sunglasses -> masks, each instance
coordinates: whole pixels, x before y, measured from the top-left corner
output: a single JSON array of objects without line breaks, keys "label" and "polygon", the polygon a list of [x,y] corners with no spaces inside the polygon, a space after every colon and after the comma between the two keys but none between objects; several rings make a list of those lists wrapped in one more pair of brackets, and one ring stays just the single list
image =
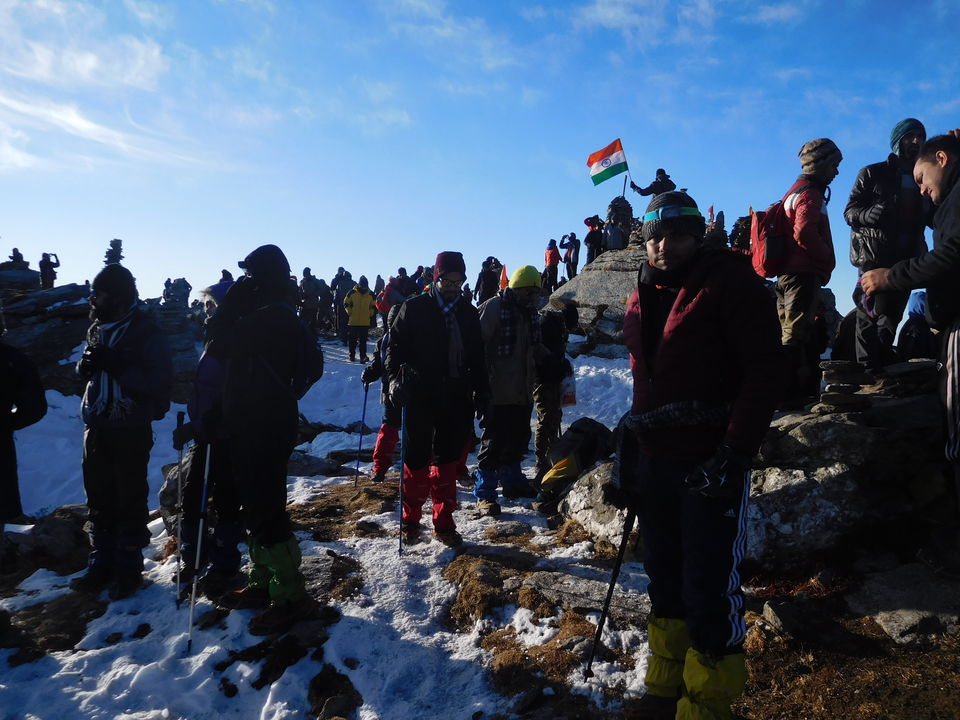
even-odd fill
[{"label": "sunglasses", "polygon": [[456,280],[452,278],[441,278],[434,281],[434,284],[442,288],[449,288],[449,289],[461,287],[465,283],[465,279],[461,280]]},{"label": "sunglasses", "polygon": [[697,208],[673,205],[662,207],[644,214],[643,221],[646,222],[659,219],[660,220],[683,217],[703,217]]}]

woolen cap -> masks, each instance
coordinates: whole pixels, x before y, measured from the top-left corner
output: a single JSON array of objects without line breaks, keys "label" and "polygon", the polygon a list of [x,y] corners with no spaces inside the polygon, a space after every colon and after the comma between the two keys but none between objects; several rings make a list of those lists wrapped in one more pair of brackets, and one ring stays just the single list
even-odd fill
[{"label": "woolen cap", "polygon": [[842,153],[833,141],[827,138],[817,138],[804,144],[798,153],[801,162],[802,172],[807,175],[821,176],[825,175],[827,170],[838,166],[843,158]]},{"label": "woolen cap", "polygon": [[541,276],[540,272],[536,267],[529,265],[525,265],[516,269],[510,278],[508,286],[512,289],[528,287],[532,287],[541,288]]},{"label": "woolen cap", "polygon": [[915,131],[920,131],[926,139],[926,131],[922,122],[914,118],[906,118],[895,125],[890,134],[890,146],[892,151],[899,155],[899,149],[900,141],[908,134]]},{"label": "woolen cap", "polygon": [[251,276],[260,281],[281,279],[286,280],[290,274],[289,262],[280,248],[271,244],[258,247],[243,260],[238,262],[238,266],[248,272]]},{"label": "woolen cap", "polygon": [[705,231],[705,220],[700,212],[696,203],[687,193],[680,191],[672,191],[655,195],[651,200],[643,217],[642,232],[643,239],[646,241],[666,230],[692,234],[698,239],[702,239]]},{"label": "woolen cap", "polygon": [[462,253],[455,251],[445,251],[439,253],[436,257],[433,276],[438,278],[450,272],[457,272],[466,275],[466,268]]},{"label": "woolen cap", "polygon": [[135,279],[128,269],[119,264],[110,264],[100,271],[94,279],[92,285],[94,291],[103,291],[114,297],[119,301],[130,303],[134,302],[138,296]]}]

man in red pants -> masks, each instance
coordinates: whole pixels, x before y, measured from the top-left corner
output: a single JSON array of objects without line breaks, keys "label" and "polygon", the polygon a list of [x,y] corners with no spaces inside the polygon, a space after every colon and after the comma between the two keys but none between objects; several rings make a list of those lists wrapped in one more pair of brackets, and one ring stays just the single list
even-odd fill
[{"label": "man in red pants", "polygon": [[[484,405],[489,394],[478,313],[474,307],[463,299],[461,288],[466,278],[464,261],[460,252],[441,252],[436,259],[433,284],[429,292],[405,301],[392,325],[385,365],[393,404],[406,409],[406,448],[403,484],[402,532],[408,545],[419,541],[422,506],[428,496],[432,497],[434,537],[445,544],[455,546],[462,543],[452,514],[456,504],[456,484],[458,460],[471,432],[474,412]],[[431,459],[438,471],[431,477]]]}]

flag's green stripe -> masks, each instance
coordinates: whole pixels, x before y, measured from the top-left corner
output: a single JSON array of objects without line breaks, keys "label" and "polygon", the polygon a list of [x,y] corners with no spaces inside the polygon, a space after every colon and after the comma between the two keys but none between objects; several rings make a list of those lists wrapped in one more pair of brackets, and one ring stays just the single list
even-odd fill
[{"label": "flag's green stripe", "polygon": [[616,175],[628,170],[627,162],[623,162],[612,166],[606,169],[601,172],[591,176],[594,186]]}]

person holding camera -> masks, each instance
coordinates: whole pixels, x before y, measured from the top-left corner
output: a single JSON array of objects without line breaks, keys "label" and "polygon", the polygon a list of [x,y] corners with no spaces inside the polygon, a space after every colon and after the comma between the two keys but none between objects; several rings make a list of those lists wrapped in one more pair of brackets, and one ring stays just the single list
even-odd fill
[{"label": "person holding camera", "polygon": [[153,443],[152,422],[163,418],[169,408],[173,381],[172,355],[164,333],[148,314],[140,309],[135,279],[126,267],[111,263],[95,277],[89,299],[91,324],[87,334],[87,342],[76,371],[86,382],[81,409],[85,425],[82,469],[91,529],[92,546],[85,575],[73,582],[74,589],[98,591],[108,586],[114,600],[131,595],[140,587],[143,565],[141,549],[149,542],[147,465]]},{"label": "person holding camera", "polygon": [[43,253],[39,264],[41,289],[44,290],[52,289],[57,275],[55,269],[60,267],[60,263],[56,253]]}]

